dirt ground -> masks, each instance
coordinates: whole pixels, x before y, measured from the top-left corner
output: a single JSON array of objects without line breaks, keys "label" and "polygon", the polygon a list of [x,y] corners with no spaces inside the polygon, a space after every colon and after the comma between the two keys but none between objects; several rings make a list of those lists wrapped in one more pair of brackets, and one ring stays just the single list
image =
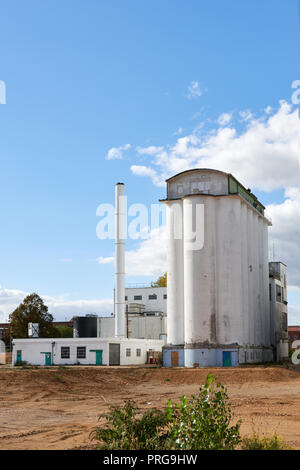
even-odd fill
[{"label": "dirt ground", "polygon": [[122,404],[125,399],[134,399],[140,408],[163,407],[169,398],[176,401],[184,394],[195,393],[204,382],[208,372],[216,374],[221,382],[226,384],[233,407],[235,419],[241,418],[243,423],[241,429],[243,435],[255,432],[262,434],[277,433],[294,448],[300,449],[300,372],[277,366],[268,368],[262,366],[226,369],[222,368],[214,369],[170,369],[146,367],[103,367],[35,368],[29,369],[0,367],[0,449],[84,449],[94,448],[95,443],[90,440],[89,434],[97,424],[98,416],[109,409],[110,405]]}]

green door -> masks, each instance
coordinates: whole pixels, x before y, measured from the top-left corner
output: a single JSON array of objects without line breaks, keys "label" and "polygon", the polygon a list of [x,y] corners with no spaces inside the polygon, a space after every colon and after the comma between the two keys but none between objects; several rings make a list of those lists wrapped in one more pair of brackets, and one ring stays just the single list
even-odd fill
[{"label": "green door", "polygon": [[17,350],[17,354],[16,361],[18,362],[22,361],[22,352],[21,350]]},{"label": "green door", "polygon": [[45,365],[47,366],[51,366],[51,353],[45,353]]},{"label": "green door", "polygon": [[97,350],[96,353],[96,365],[102,365],[102,352],[104,351],[100,350]]},{"label": "green door", "polygon": [[102,365],[102,356],[103,350],[90,350],[90,352],[95,352],[96,356],[96,365]]},{"label": "green door", "polygon": [[44,364],[45,362],[45,366],[50,366],[52,365],[51,360],[51,352],[41,352],[41,354],[44,354],[45,359]]},{"label": "green door", "polygon": [[230,367],[231,365],[231,352],[229,351],[223,351],[223,366],[226,367]]}]

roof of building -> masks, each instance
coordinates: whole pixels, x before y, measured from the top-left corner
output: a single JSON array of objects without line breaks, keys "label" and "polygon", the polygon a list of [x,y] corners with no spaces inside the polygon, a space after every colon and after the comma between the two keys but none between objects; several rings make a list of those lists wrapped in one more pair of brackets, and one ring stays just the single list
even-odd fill
[{"label": "roof of building", "polygon": [[194,168],[196,169],[191,169],[185,170],[167,179],[166,178],[166,182],[170,182],[171,180],[176,178],[181,175],[191,172],[205,171],[214,172],[226,175],[228,175],[230,174],[219,170],[214,169],[202,168]]},{"label": "roof of building", "polygon": [[[224,175],[228,177],[229,190],[229,194],[238,194],[251,204],[252,206],[264,215],[264,211],[265,207],[252,192],[250,188],[247,188],[241,183],[230,173],[214,169],[204,168],[195,168],[193,169],[189,169],[172,176],[165,181],[168,183],[180,176],[184,174],[202,172],[212,172]],[[230,189],[231,183],[235,188],[234,190]],[[161,200],[162,202],[165,200]]]}]

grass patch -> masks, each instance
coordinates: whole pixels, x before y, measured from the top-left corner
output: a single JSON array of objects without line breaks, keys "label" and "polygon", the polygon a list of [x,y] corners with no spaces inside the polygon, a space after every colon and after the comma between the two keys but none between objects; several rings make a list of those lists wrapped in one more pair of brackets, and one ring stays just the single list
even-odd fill
[{"label": "grass patch", "polygon": [[291,450],[291,447],[285,442],[276,434],[269,436],[265,436],[261,437],[256,433],[251,435],[243,438],[241,444],[241,449],[244,450]]}]

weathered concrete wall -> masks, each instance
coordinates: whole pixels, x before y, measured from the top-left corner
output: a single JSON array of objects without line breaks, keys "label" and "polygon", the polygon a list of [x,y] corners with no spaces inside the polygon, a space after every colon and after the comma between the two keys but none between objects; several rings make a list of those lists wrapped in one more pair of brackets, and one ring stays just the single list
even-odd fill
[{"label": "weathered concrete wall", "polygon": [[[270,346],[271,327],[269,305],[268,278],[268,220],[239,194],[228,195],[228,175],[222,173],[205,170],[197,172],[185,173],[168,181],[168,198],[165,202],[169,216],[167,228],[169,236],[168,261],[168,322],[168,345],[205,343],[215,349],[210,354],[200,348],[204,364],[216,361],[216,349],[218,345],[235,345],[243,348],[260,351],[250,357],[257,357],[256,362],[260,362],[259,357],[269,356],[271,350],[267,353],[262,353],[263,348]],[[191,226],[195,227],[195,213],[197,205],[204,205],[204,245],[202,249],[191,250],[185,236]],[[180,220],[183,235],[182,240],[172,240],[174,231],[172,210],[175,204],[181,204],[182,213]],[[194,356],[198,354],[193,347],[193,352],[185,352],[185,362],[190,364]]]}]

